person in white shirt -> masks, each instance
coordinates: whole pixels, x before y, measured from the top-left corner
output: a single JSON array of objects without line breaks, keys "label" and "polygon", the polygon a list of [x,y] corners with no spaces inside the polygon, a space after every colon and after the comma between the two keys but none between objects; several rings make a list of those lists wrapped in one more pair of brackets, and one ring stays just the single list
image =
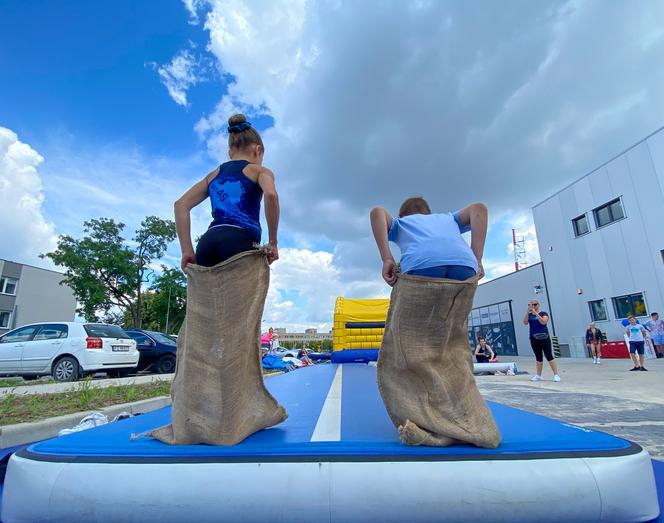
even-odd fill
[{"label": "person in white shirt", "polygon": [[641,325],[636,323],[636,319],[631,313],[628,317],[629,323],[626,328],[626,333],[629,338],[629,350],[630,356],[635,366],[629,371],[647,371],[644,365],[645,341],[645,337],[647,333],[646,329]]}]

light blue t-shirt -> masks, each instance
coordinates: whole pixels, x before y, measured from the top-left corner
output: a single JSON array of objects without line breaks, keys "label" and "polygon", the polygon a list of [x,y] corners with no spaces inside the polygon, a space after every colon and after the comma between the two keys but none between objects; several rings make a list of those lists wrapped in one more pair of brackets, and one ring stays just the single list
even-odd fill
[{"label": "light blue t-shirt", "polygon": [[414,270],[449,265],[458,265],[473,268],[477,273],[478,267],[476,258],[469,246],[463,239],[461,234],[470,231],[470,226],[462,225],[458,211],[454,213],[415,214],[399,218],[394,218],[388,234],[388,240],[392,241],[398,245],[401,251],[400,270],[404,273]]}]

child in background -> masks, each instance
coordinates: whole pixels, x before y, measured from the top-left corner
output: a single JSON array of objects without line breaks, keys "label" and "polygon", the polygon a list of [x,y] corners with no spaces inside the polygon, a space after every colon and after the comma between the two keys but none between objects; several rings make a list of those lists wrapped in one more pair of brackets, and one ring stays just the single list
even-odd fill
[{"label": "child in background", "polygon": [[492,349],[490,345],[487,344],[485,338],[479,335],[478,342],[474,354],[476,358],[477,363],[486,363],[490,362],[495,359],[495,354]]},{"label": "child in background", "polygon": [[[475,203],[453,213],[432,213],[428,204],[424,198],[418,196],[406,199],[400,207],[398,218],[393,218],[384,208],[376,207],[370,213],[372,229],[383,263],[382,276],[388,285],[393,286],[397,281],[396,264],[387,241],[394,241],[401,250],[400,268],[402,273],[439,278],[444,278],[462,281],[479,274],[480,278],[484,275],[482,259],[486,237],[488,213],[487,208],[483,203]],[[471,231],[471,246],[464,241],[461,234]]]},{"label": "child in background", "polygon": [[626,329],[626,333],[629,338],[629,350],[630,356],[635,366],[629,371],[647,371],[644,365],[645,354],[645,337],[647,336],[647,332],[643,325],[637,324],[634,316],[630,314],[628,317],[629,324]]}]

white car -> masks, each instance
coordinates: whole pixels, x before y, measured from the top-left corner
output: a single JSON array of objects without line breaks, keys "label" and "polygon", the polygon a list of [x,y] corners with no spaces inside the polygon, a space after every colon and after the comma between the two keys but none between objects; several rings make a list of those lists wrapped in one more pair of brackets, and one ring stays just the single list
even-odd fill
[{"label": "white car", "polygon": [[277,347],[274,351],[274,355],[281,358],[286,357],[290,357],[297,358],[298,352],[299,354],[299,349],[287,349],[283,347]]},{"label": "white car", "polygon": [[74,381],[93,372],[110,372],[120,375],[136,368],[140,357],[135,342],[121,327],[105,324],[65,322],[27,324],[0,336],[0,375],[20,375],[27,379],[50,374],[58,381]]}]

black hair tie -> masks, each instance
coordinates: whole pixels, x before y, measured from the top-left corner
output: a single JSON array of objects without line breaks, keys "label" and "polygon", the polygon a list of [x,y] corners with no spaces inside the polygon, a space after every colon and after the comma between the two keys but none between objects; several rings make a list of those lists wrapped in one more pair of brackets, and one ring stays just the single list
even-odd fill
[{"label": "black hair tie", "polygon": [[252,127],[251,123],[249,122],[241,122],[243,123],[236,124],[229,126],[227,130],[229,134],[236,134],[244,131]]}]

